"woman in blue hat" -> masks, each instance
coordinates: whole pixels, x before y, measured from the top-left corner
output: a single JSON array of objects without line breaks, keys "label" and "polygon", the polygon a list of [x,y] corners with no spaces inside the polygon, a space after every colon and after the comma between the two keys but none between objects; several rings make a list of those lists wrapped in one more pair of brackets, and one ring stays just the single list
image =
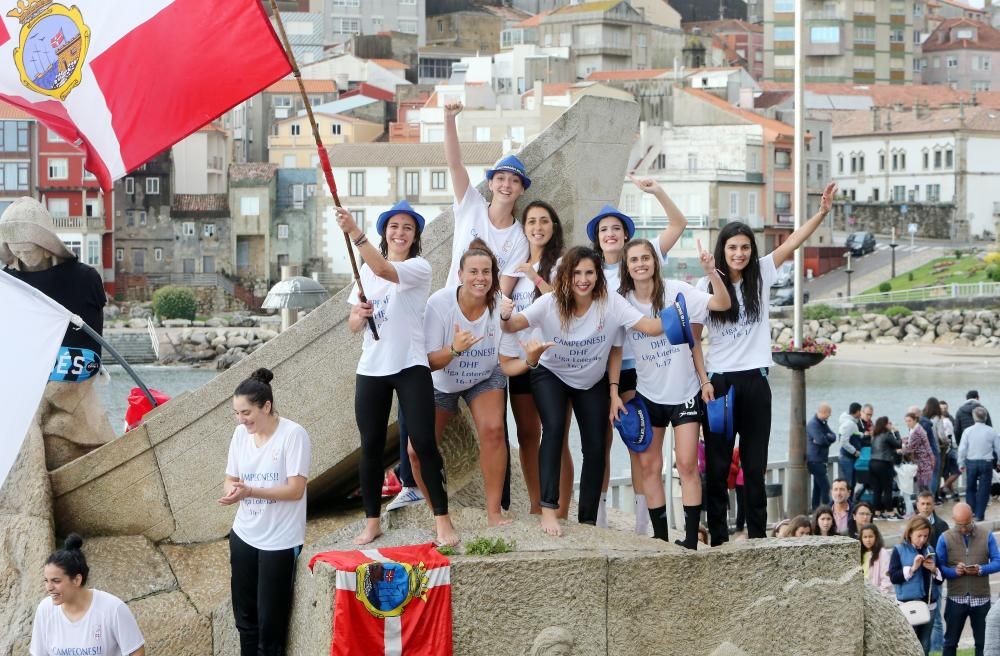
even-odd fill
[{"label": "woman in blue hat", "polygon": [[[458,538],[448,512],[444,465],[436,443],[433,384],[426,351],[423,326],[424,310],[431,288],[431,265],[421,255],[420,237],[425,220],[404,200],[379,216],[376,227],[382,238],[378,250],[372,245],[346,209],[337,207],[337,223],[358,249],[364,261],[359,277],[369,301],[359,304],[357,285],[352,292],[349,326],[353,332],[365,331],[362,354],[357,367],[355,403],[355,414],[361,438],[360,488],[367,521],[364,529],[353,541],[359,545],[370,543],[381,535],[380,520],[382,464],[393,391],[407,417],[410,445],[419,458],[426,492],[435,518],[437,542],[444,545],[458,544]],[[375,340],[366,329],[368,318],[374,319],[381,339]]]},{"label": "woman in blue hat", "polygon": [[[648,410],[653,428],[652,445],[637,455],[642,488],[645,493],[655,537],[666,541],[668,524],[662,475],[664,435],[668,424],[673,425],[675,462],[680,478],[685,521],[685,538],[675,542],[689,549],[697,549],[701,502],[701,480],[698,468],[698,448],[702,410],[701,389],[707,380],[703,364],[700,341],[671,344],[669,333],[662,338],[652,337],[630,328],[625,338],[635,356],[637,379],[637,394]],[[687,283],[662,278],[660,259],[655,246],[647,240],[634,240],[626,244],[621,275],[621,291],[630,304],[647,317],[657,317],[666,312],[675,312],[673,304],[682,293],[689,322],[703,322],[709,310],[721,311],[729,308],[730,300],[721,284],[717,284],[714,294],[699,291]],[[706,275],[715,282],[721,283],[711,254],[701,250],[699,241],[700,260]],[[612,397],[612,412],[614,416],[625,410],[621,401]],[[613,379],[617,372],[611,362],[608,376]]]},{"label": "woman in blue hat", "polygon": [[[832,207],[836,186],[833,182],[824,190],[819,211],[768,255],[759,258],[753,230],[743,222],[729,222],[720,232],[713,253],[722,277],[722,283],[733,302],[727,311],[710,311],[708,321],[710,349],[706,360],[711,382],[704,389],[709,399],[727,394],[734,387],[733,430],[739,436],[740,454],[743,467],[747,533],[749,538],[765,538],[766,513],[765,480],[771,420],[771,392],[767,378],[768,368],[772,366],[769,315],[769,289],[777,279],[777,268],[787,261],[820,225]],[[706,479],[705,502],[712,547],[728,541],[728,502],[727,481],[734,443],[723,433],[716,433],[706,428]],[[718,283],[702,278],[698,288],[712,290]]]},{"label": "woman in blue hat", "polygon": [[[635,228],[632,218],[607,204],[587,225],[587,234],[595,251],[601,255],[608,288],[613,292],[618,292],[620,285],[620,265],[626,243],[634,236]],[[669,251],[681,237],[686,227],[686,218],[675,205],[660,185],[651,179],[642,179],[629,175],[638,189],[653,196],[657,199],[669,220],[667,227],[657,236],[656,245],[661,258],[665,258]],[[620,378],[610,379],[624,402],[634,397],[636,386],[635,361],[628,343],[623,348]],[[641,486],[640,466],[634,454],[629,451],[635,494],[636,533],[645,535],[647,528],[647,501]],[[610,454],[612,439],[610,424],[607,436],[607,456],[598,525],[606,527],[606,496],[610,478]]]},{"label": "woman in blue hat", "polygon": [[606,455],[605,434],[609,415],[611,390],[607,377],[607,360],[614,347],[620,349],[623,328],[634,328],[651,335],[663,334],[663,326],[659,320],[643,316],[620,296],[609,292],[601,267],[601,257],[589,247],[574,247],[563,256],[552,291],[544,295],[520,313],[513,313],[513,301],[504,298],[501,316],[504,332],[517,332],[531,327],[539,341],[553,343],[537,361],[530,361],[532,391],[543,429],[539,455],[542,528],[548,534],[561,535],[558,517],[560,471],[567,418],[566,405],[571,404],[579,427],[583,454],[578,514],[580,523],[596,524]]},{"label": "woman in blue hat", "polygon": [[455,199],[454,212],[454,232],[451,266],[446,286],[455,287],[460,284],[458,274],[459,260],[473,239],[481,237],[497,258],[501,277],[501,289],[506,296],[510,296],[519,275],[516,268],[528,258],[528,244],[514,214],[515,204],[531,183],[524,166],[518,158],[512,155],[502,158],[486,175],[492,198],[489,204],[470,182],[468,171],[463,164],[455,117],[464,109],[461,102],[445,104],[445,154],[451,177]]}]

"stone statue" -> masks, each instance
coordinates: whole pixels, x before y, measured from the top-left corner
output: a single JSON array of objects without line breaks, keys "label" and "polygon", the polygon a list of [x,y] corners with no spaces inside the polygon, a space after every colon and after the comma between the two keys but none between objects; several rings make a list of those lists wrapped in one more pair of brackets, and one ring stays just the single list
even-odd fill
[{"label": "stone statue", "polygon": [[533,642],[528,656],[572,656],[574,648],[574,640],[571,634],[563,627],[551,626],[542,630]]},{"label": "stone statue", "polygon": [[[0,258],[6,266],[4,271],[34,287],[82,318],[96,332],[101,335],[103,327],[103,309],[107,300],[100,274],[92,267],[80,262],[66,247],[54,231],[52,217],[41,203],[29,197],[21,197],[8,206],[0,217]],[[113,439],[114,435],[102,402],[94,386],[95,378],[74,382],[52,381],[48,383],[36,417],[44,437],[47,466],[51,471]],[[70,325],[63,339],[62,347],[89,350],[100,355],[102,347],[91,337]]]}]

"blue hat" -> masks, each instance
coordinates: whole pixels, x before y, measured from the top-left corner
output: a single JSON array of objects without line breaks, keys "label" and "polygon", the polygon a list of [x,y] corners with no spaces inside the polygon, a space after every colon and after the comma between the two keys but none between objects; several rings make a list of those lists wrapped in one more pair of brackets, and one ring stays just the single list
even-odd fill
[{"label": "blue hat", "polygon": [[378,218],[376,226],[378,234],[384,236],[385,228],[387,221],[393,216],[401,213],[406,214],[412,217],[416,223],[417,233],[421,233],[425,225],[425,221],[424,217],[412,209],[412,208],[406,199],[400,201],[387,211],[380,214]]},{"label": "blue hat", "polygon": [[707,403],[707,415],[709,431],[713,433],[723,434],[728,440],[733,440],[734,436],[733,413],[735,393],[734,387],[730,387],[728,391],[724,396],[715,398]]},{"label": "blue hat", "polygon": [[680,345],[686,343],[693,349],[694,345],[694,338],[684,296],[682,293],[678,293],[673,304],[664,308],[660,315],[661,322],[664,329],[664,333],[671,345]]},{"label": "blue hat", "polygon": [[648,410],[641,397],[636,396],[625,403],[626,413],[622,413],[619,418],[614,421],[614,425],[627,448],[637,453],[646,451],[651,444],[653,428]]},{"label": "blue hat", "polygon": [[588,222],[586,230],[589,239],[593,242],[597,242],[597,230],[600,220],[606,217],[611,216],[618,218],[623,222],[627,235],[627,239],[631,239],[634,235],[635,231],[635,226],[632,218],[618,210],[609,204],[606,204],[597,215]]},{"label": "blue hat", "polygon": [[496,172],[501,171],[507,171],[515,173],[521,178],[522,184],[524,189],[528,189],[531,185],[531,181],[527,174],[523,164],[516,156],[510,155],[499,160],[493,168],[486,171],[486,179],[491,180]]}]

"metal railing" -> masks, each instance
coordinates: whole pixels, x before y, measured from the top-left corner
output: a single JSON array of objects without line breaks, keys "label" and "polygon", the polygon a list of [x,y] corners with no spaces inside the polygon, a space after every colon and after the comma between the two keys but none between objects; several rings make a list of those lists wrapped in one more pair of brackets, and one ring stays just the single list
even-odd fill
[{"label": "metal railing", "polygon": [[934,300],[991,297],[1000,297],[1000,283],[994,282],[979,282],[977,283],[958,283],[904,290],[854,295],[847,297],[829,297],[818,299],[813,299],[809,304],[836,304],[845,305],[902,302],[917,302]]}]

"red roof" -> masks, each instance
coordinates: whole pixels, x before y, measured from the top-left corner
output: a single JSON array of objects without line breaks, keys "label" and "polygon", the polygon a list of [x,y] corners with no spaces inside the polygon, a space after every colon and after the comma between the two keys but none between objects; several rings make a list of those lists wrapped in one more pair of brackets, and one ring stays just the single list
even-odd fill
[{"label": "red roof", "polygon": [[592,81],[628,80],[651,79],[660,77],[672,72],[673,69],[666,68],[662,69],[638,69],[607,71],[595,71],[588,75],[587,80]]},{"label": "red roof", "polygon": [[360,95],[378,100],[389,102],[395,99],[394,93],[373,85],[363,82],[356,87],[340,94],[340,99],[348,98],[353,96]]},{"label": "red roof", "polygon": [[[573,83],[549,83],[543,85],[543,96],[561,96],[567,93],[573,85]],[[534,87],[525,92],[522,97],[534,96]]]},{"label": "red roof", "polygon": [[775,131],[780,135],[790,138],[794,136],[794,130],[792,126],[779,121],[761,116],[751,111],[735,107],[717,96],[699,89],[687,88],[678,88],[678,90],[689,94],[737,117]]},{"label": "red roof", "polygon": [[514,25],[514,27],[525,28],[537,27],[547,15],[551,14],[555,10],[546,10],[548,11],[543,11]]},{"label": "red roof", "polygon": [[375,58],[367,60],[384,68],[391,69],[404,69],[408,68],[406,64],[393,59],[388,59]]},{"label": "red roof", "polygon": [[[887,84],[863,85],[828,83],[811,83],[806,85],[806,90],[819,95],[863,96],[871,98],[873,105],[881,107],[891,107],[898,104],[911,107],[918,103],[931,107],[957,106],[961,101],[970,106],[975,96],[977,104],[1000,108],[1000,92],[975,92],[953,89],[945,85],[891,85]],[[792,91],[793,87],[792,83],[770,82],[765,81],[760,83],[763,91]]]},{"label": "red roof", "polygon": [[[335,93],[337,89],[336,83],[331,80],[319,80],[303,79],[303,84],[307,93]],[[277,93],[286,94],[299,92],[299,86],[295,79],[281,79],[265,89],[265,93]]]},{"label": "red roof", "polygon": [[35,118],[18,107],[10,104],[6,102],[0,101],[0,119],[15,120],[35,120]]},{"label": "red roof", "polygon": [[[925,41],[922,47],[923,53],[962,49],[985,50],[1000,50],[1000,31],[985,23],[966,18],[943,20]],[[956,30],[961,27],[975,28],[976,39],[958,39]]]}]

